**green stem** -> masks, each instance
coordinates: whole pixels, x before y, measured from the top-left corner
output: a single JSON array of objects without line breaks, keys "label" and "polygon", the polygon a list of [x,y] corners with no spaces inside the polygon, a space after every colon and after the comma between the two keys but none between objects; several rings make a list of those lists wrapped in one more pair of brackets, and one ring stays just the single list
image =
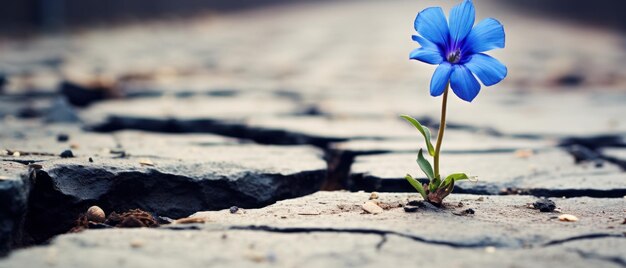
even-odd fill
[{"label": "green stem", "polygon": [[439,167],[439,159],[442,142],[445,129],[446,118],[447,100],[449,89],[449,82],[444,90],[443,97],[441,113],[441,119],[439,127],[435,150],[434,159],[434,174],[435,178],[440,178]]}]

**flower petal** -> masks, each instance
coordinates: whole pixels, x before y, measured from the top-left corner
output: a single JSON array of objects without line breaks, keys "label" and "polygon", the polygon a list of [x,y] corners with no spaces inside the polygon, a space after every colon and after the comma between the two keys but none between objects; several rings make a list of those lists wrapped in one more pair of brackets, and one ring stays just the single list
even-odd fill
[{"label": "flower petal", "polygon": [[443,57],[441,53],[436,44],[433,43],[419,36],[413,35],[413,40],[419,43],[423,47],[413,50],[410,54],[410,59],[418,60],[426,63],[433,64],[438,64],[443,61]]},{"label": "flower petal", "polygon": [[475,9],[473,4],[471,0],[465,0],[460,4],[452,8],[450,12],[449,19],[449,27],[450,35],[454,43],[460,43],[471,31],[475,21]]},{"label": "flower petal", "polygon": [[496,59],[488,55],[480,53],[478,54],[472,55],[468,62],[464,65],[479,78],[485,86],[491,86],[497,84],[505,78],[507,74],[507,70],[506,66]]},{"label": "flower petal", "polygon": [[478,94],[480,90],[480,85],[474,76],[469,69],[462,65],[454,65],[452,74],[450,78],[451,83],[451,87],[454,93],[460,98],[470,103]]},{"label": "flower petal", "polygon": [[498,48],[505,48],[505,34],[503,25],[495,19],[491,18],[488,18],[483,20],[474,27],[466,38],[464,48],[463,50],[471,54],[483,52]]},{"label": "flower petal", "polygon": [[433,75],[431,81],[430,88],[431,96],[438,96],[442,94],[450,79],[451,74],[453,70],[452,65],[447,62],[444,62],[438,66]]},{"label": "flower petal", "polygon": [[446,47],[448,43],[449,35],[449,31],[448,26],[443,10],[439,7],[431,7],[425,9],[418,14],[415,20],[414,25],[416,31],[422,36],[428,40],[436,44],[441,47]]}]

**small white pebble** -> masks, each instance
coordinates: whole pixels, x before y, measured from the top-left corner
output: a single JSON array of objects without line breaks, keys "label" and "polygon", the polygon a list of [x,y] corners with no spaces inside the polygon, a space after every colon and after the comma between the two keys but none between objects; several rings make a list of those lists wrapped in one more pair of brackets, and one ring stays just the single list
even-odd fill
[{"label": "small white pebble", "polygon": [[377,198],[379,198],[379,194],[376,192],[372,192],[369,198],[369,200],[379,199]]},{"label": "small white pebble", "polygon": [[522,149],[515,151],[515,156],[518,158],[528,158],[534,154],[533,150],[525,149]]},{"label": "small white pebble", "polygon": [[130,242],[130,246],[133,248],[139,248],[143,246],[144,244],[145,243],[141,240],[135,239]]},{"label": "small white pebble", "polygon": [[139,161],[140,165],[145,166],[154,166],[154,163],[149,159],[140,159]]},{"label": "small white pebble", "polygon": [[558,217],[558,218],[560,221],[567,222],[575,222],[579,220],[576,216],[569,214],[563,214]]},{"label": "small white pebble", "polygon": [[362,209],[367,212],[371,214],[379,214],[383,212],[384,210],[379,206],[375,203],[371,201],[367,201],[369,202],[365,202],[362,206]]},{"label": "small white pebble", "polygon": [[492,246],[487,246],[489,247],[485,247],[485,252],[488,253],[495,253],[496,249],[496,248]]}]

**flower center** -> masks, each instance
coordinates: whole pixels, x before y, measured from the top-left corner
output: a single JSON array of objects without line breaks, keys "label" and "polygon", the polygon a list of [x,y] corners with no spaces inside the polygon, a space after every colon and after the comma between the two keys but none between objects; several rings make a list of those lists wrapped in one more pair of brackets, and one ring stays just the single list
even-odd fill
[{"label": "flower center", "polygon": [[451,63],[457,63],[460,61],[461,57],[461,53],[460,49],[456,49],[458,50],[452,51],[452,52],[448,54],[447,59],[448,62]]}]

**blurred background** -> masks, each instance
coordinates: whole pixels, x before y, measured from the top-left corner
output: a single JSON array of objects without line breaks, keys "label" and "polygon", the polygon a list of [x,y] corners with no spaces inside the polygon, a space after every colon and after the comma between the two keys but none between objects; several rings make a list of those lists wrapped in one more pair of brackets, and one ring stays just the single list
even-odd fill
[{"label": "blurred background", "polygon": [[[11,32],[17,34],[27,31],[50,31],[116,22],[132,22],[162,18],[182,18],[190,16],[200,16],[209,12],[223,12],[274,5],[302,2],[325,1],[323,0],[199,0],[181,0],[177,1],[157,0],[111,0],[107,1],[89,0],[33,0],[15,1],[3,0],[0,12],[0,23],[4,32]],[[626,3],[620,1],[606,0],[590,1],[576,0],[571,1],[563,0],[503,0],[501,4],[510,6],[511,9],[519,9],[520,13],[526,12],[537,13],[547,16],[558,16],[575,21],[600,25],[607,25],[626,30],[626,21],[623,17],[623,13]]]},{"label": "blurred background", "polygon": [[[459,1],[406,0],[384,1],[362,0],[183,0],[177,1],[155,0],[26,0],[22,1],[3,1],[0,16],[0,89],[6,96],[0,114],[28,118],[50,117],[51,111],[67,111],[65,115],[45,120],[78,122],[88,114],[88,106],[105,100],[210,94],[234,97],[263,94],[269,98],[287,96],[300,110],[288,114],[323,115],[329,117],[387,116],[391,118],[400,113],[435,116],[438,112],[437,103],[427,93],[434,66],[407,60],[410,51],[418,46],[411,39],[415,15],[427,6],[443,6],[446,11]],[[601,102],[573,103],[562,106],[544,105],[535,100],[527,99],[546,111],[523,115],[516,130],[520,133],[535,132],[534,120],[544,119],[548,128],[558,118],[564,126],[574,124],[571,111],[564,106],[586,105],[574,113],[604,115],[589,120],[600,126],[592,133],[601,133],[621,130],[626,125],[620,115],[624,96],[614,94],[626,91],[626,51],[624,10],[626,3],[618,1],[514,0],[476,0],[478,21],[487,17],[496,17],[506,26],[507,48],[489,52],[508,66],[509,74],[504,82],[484,91],[475,102],[493,104],[495,99],[504,98],[514,99],[521,94],[561,94],[576,92],[581,100],[596,92],[604,92],[614,109],[595,111],[606,104]],[[462,123],[477,124],[501,120],[494,111],[505,108],[459,105],[469,113],[486,114],[482,121],[458,118]],[[242,119],[257,118],[258,114],[245,112],[235,99],[223,113],[242,110]],[[588,133],[581,127],[570,127],[546,132],[572,135]],[[172,110],[186,110],[173,104],[166,104]],[[537,110],[529,106],[518,111]],[[226,117],[219,115],[212,118],[220,120]],[[553,115],[549,121],[543,114]],[[503,100],[508,106],[513,101]]]}]

